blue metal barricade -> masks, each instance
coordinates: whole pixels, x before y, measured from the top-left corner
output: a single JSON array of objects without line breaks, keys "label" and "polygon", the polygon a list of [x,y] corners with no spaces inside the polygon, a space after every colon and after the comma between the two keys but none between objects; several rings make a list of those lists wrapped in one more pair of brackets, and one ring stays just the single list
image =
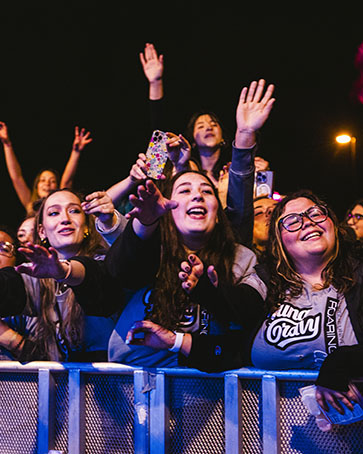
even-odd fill
[{"label": "blue metal barricade", "polygon": [[316,380],[317,373],[310,371],[269,371],[247,368],[216,374],[208,374],[192,369],[162,369],[148,370],[111,363],[69,363],[39,362],[22,365],[16,362],[0,362],[0,454],[46,454],[50,453],[85,454],[165,454],[170,453],[189,454],[259,454],[311,454],[358,454],[363,453],[363,422],[335,427],[329,432],[321,432],[301,401],[298,389]]}]

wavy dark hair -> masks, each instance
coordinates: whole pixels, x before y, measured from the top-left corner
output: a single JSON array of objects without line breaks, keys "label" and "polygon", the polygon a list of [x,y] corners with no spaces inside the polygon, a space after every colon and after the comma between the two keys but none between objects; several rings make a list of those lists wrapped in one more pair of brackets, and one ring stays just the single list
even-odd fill
[{"label": "wavy dark hair", "polygon": [[301,190],[286,195],[275,207],[271,217],[269,232],[269,240],[267,248],[267,256],[266,260],[270,274],[270,281],[267,301],[271,309],[275,309],[284,301],[295,298],[301,295],[303,288],[303,281],[299,273],[295,270],[293,262],[285,250],[281,237],[279,222],[287,203],[298,198],[305,198],[310,200],[317,205],[323,205],[327,208],[329,218],[333,221],[335,233],[335,247],[331,258],[323,271],[322,275],[324,283],[323,288],[327,287],[332,284],[339,293],[346,293],[356,282],[354,272],[356,261],[361,255],[356,241],[351,241],[350,237],[344,227],[339,224],[337,217],[330,207],[310,190]]},{"label": "wavy dark hair", "polygon": [[[188,254],[173,219],[172,213],[168,212],[162,219],[160,224],[162,249],[160,265],[156,280],[155,290],[152,295],[153,308],[150,319],[170,329],[175,329],[186,310],[192,302],[190,298],[182,288],[178,273],[181,262],[186,260]],[[174,184],[182,175],[189,173],[197,174],[203,176],[211,186],[218,203],[217,217],[218,221],[206,245],[196,253],[206,266],[213,264],[218,274],[219,282],[230,284],[236,283],[232,271],[236,249],[236,244],[233,232],[218,197],[218,193],[212,182],[204,173],[197,171],[184,171],[178,173],[166,183],[164,193],[165,197],[170,198]]]},{"label": "wavy dark hair", "polygon": [[219,158],[212,169],[212,173],[215,179],[218,180],[220,172],[227,163],[231,161],[231,151],[230,142],[225,128],[218,117],[214,112],[206,110],[200,110],[192,115],[187,125],[185,133],[187,139],[189,140],[192,147],[191,155],[191,159],[195,161],[200,169],[202,169],[200,156],[199,151],[194,139],[194,130],[195,124],[199,117],[205,115],[209,115],[212,120],[218,124],[221,128],[223,137],[223,141],[221,144],[221,149]]},{"label": "wavy dark hair", "polygon": [[[50,310],[55,303],[56,299],[57,283],[52,279],[39,279],[39,289],[40,293],[37,303],[37,307],[33,308],[39,316],[35,330],[35,340],[39,350],[45,358],[52,359],[53,355],[52,345],[56,344],[56,326],[51,316]],[[80,305],[75,300],[74,292],[68,292],[66,304],[68,308],[66,316],[62,321],[62,325],[60,329],[62,338],[66,340],[67,345],[73,350],[81,348],[83,337],[83,318],[84,314]],[[94,216],[85,214],[87,233],[82,243],[78,254],[92,257],[105,254],[108,247],[102,237],[95,229]],[[58,192],[68,192],[75,195],[82,201],[84,196],[75,191],[65,188],[52,191],[48,196],[42,199],[40,207],[35,217],[34,243],[44,245],[39,236],[39,227],[42,223],[45,204],[49,197]]]}]

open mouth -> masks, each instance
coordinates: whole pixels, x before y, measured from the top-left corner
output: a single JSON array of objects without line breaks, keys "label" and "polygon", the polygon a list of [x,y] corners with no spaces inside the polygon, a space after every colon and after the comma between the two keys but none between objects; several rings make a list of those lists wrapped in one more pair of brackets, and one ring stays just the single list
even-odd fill
[{"label": "open mouth", "polygon": [[308,241],[312,239],[319,238],[322,234],[322,232],[315,231],[310,233],[309,233],[302,238],[302,241]]},{"label": "open mouth", "polygon": [[187,215],[195,217],[202,217],[206,215],[207,211],[205,208],[201,207],[195,207],[193,208],[189,208],[191,209],[187,210]]}]

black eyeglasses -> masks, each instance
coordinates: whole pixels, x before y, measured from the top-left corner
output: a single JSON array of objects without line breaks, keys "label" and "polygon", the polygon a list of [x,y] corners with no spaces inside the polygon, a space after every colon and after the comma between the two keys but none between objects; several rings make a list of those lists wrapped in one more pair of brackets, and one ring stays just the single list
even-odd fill
[{"label": "black eyeglasses", "polygon": [[12,243],[5,241],[0,241],[0,254],[3,254],[8,256],[11,257],[15,255],[15,247]]},{"label": "black eyeglasses", "polygon": [[363,214],[355,214],[349,213],[347,216],[346,220],[347,224],[350,220],[350,223],[354,225],[359,221],[363,219]]},{"label": "black eyeglasses", "polygon": [[307,217],[311,221],[316,224],[324,222],[328,216],[328,211],[326,207],[322,205],[314,205],[304,212],[298,214],[294,213],[289,214],[283,217],[278,221],[287,231],[292,232],[297,231],[302,228],[303,224],[303,217]]}]

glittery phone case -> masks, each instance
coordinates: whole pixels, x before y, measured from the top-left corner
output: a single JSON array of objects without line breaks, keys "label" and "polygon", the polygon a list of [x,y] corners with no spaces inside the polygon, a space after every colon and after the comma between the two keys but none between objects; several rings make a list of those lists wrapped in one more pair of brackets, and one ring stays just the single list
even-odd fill
[{"label": "glittery phone case", "polygon": [[155,130],[152,135],[146,154],[147,162],[146,160],[147,172],[147,177],[154,179],[160,179],[163,173],[166,162],[168,158],[166,143],[168,137],[166,133],[159,130]]}]

